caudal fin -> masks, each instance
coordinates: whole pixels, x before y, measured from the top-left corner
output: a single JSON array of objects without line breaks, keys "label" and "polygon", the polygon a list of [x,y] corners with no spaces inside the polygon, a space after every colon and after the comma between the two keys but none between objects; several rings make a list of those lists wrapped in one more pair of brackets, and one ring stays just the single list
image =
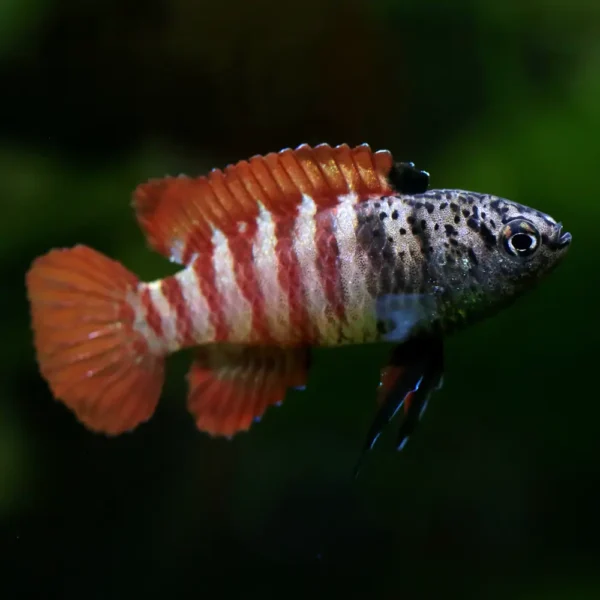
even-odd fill
[{"label": "caudal fin", "polygon": [[160,395],[164,379],[164,358],[152,355],[142,334],[134,329],[134,311],[129,301],[136,294],[137,278],[120,264],[86,246],[77,246],[70,249],[53,250],[34,261],[25,278],[30,305],[35,348],[41,373],[48,383],[54,396],[72,410],[80,421],[91,430],[111,435],[116,435],[132,429],[152,416]]}]

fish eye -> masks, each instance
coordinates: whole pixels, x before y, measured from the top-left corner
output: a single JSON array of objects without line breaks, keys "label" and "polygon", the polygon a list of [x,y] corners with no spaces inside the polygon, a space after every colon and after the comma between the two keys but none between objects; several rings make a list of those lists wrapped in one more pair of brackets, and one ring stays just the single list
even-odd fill
[{"label": "fish eye", "polygon": [[536,227],[530,221],[518,218],[514,219],[507,223],[502,231],[502,239],[505,250],[511,255],[521,257],[528,257],[535,253],[540,244],[540,235]]}]

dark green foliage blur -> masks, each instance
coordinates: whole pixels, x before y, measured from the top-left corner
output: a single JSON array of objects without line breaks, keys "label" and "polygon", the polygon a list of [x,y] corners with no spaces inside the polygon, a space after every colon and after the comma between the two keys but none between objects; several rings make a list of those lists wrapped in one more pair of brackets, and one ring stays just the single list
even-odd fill
[{"label": "dark green foliage blur", "polygon": [[[208,2],[187,0],[111,1],[1,0],[0,5],[0,331],[0,596],[72,599],[266,597],[453,598],[548,600],[600,598],[600,408],[597,382],[600,231],[600,3],[590,0],[363,0],[250,1]],[[199,434],[185,408],[187,353],[171,357],[162,401],[154,418],[135,432],[112,440],[88,432],[52,397],[36,369],[23,278],[32,259],[53,247],[84,243],[117,258],[146,280],[174,272],[173,265],[147,249],[129,207],[131,190],[146,178],[179,173],[198,174],[254,154],[323,141],[385,148],[431,172],[433,187],[458,187],[501,195],[535,207],[562,221],[574,240],[566,261],[537,289],[502,314],[447,341],[445,388],[434,396],[417,433],[400,454],[393,451],[394,430],[383,436],[355,484],[350,476],[372,416],[381,356],[359,349],[317,353],[307,392],[291,392],[281,408],[270,410],[261,424],[230,442]]]}]

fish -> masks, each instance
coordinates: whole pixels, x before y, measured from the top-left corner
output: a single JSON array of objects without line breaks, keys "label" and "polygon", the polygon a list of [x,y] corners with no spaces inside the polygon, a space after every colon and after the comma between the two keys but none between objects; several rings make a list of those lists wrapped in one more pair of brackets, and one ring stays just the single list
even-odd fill
[{"label": "fish", "polygon": [[356,146],[319,144],[257,155],[200,176],[177,175],[150,179],[133,189],[132,207],[150,248],[182,267],[173,275],[144,283],[121,263],[85,245],[54,249],[34,259],[25,276],[36,361],[55,399],[61,401],[87,429],[110,437],[130,432],[153,416],[162,391],[167,356],[188,348],[192,353],[186,404],[198,430],[213,436],[230,438],[251,428],[271,406],[280,405],[290,389],[306,388],[314,348],[382,344],[390,351],[381,370],[374,417],[361,456],[368,452],[397,413],[403,413],[395,447],[402,448],[415,429],[432,394],[443,386],[444,342],[447,336],[505,308],[550,273],[565,255],[573,237],[554,218],[538,210],[492,194],[453,189],[430,189],[430,175],[410,162],[397,162],[389,150],[373,151],[367,143]]}]

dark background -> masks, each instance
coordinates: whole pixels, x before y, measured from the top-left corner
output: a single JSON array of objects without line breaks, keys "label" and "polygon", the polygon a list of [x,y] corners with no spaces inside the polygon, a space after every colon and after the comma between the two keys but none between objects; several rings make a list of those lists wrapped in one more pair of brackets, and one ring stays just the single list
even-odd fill
[{"label": "dark background", "polygon": [[[301,597],[580,599],[600,597],[600,450],[597,376],[600,89],[600,4],[591,0],[454,0],[307,0],[303,2],[154,0],[147,1],[0,0],[0,332],[0,597],[74,598]],[[146,178],[182,172],[198,174],[254,154],[323,141],[384,147],[432,172],[432,187],[460,187],[509,197],[554,215],[575,237],[566,261],[537,289],[507,311],[448,340],[445,386],[433,399],[417,434],[400,454],[392,451],[393,436],[384,436],[356,484],[350,476],[373,412],[379,358],[361,348],[317,354],[307,392],[291,392],[281,408],[270,410],[262,423],[228,443],[197,432],[185,408],[187,354],[171,357],[163,397],[154,419],[131,434],[110,440],[87,432],[51,395],[36,369],[23,278],[33,258],[53,247],[85,243],[118,259],[145,279],[173,273],[173,266],[147,249],[129,205],[132,188]]]}]

